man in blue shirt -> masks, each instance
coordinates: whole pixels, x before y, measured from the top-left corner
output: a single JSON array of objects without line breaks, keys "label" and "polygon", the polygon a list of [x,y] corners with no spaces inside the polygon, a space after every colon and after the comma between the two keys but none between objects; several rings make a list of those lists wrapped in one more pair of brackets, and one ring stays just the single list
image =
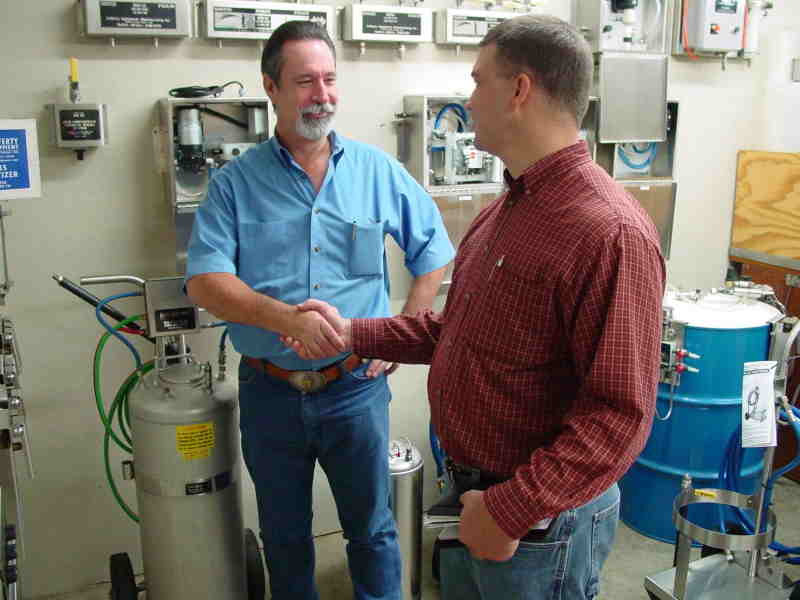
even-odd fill
[{"label": "man in blue shirt", "polygon": [[356,600],[400,599],[400,556],[389,503],[387,363],[341,354],[332,360],[304,361],[281,344],[280,335],[296,338],[324,352],[344,348],[337,332],[317,313],[300,311],[295,306],[313,296],[336,305],[346,317],[389,317],[389,283],[383,237],[389,233],[405,252],[405,264],[415,278],[403,311],[411,314],[430,306],[454,252],[434,202],[397,162],[378,149],[337,136],[330,128],[337,104],[335,49],[324,27],[294,20],[276,29],[261,55],[264,86],[278,114],[275,136],[224,167],[210,182],[207,199],[198,210],[188,252],[187,289],[193,301],[229,323],[231,341],[242,356],[239,372],[240,424],[244,459],[254,482],[273,600],[313,600],[318,597],[313,579],[314,553],[311,524],[311,492],[315,463],[318,459],[330,482],[346,539],[349,565]]}]

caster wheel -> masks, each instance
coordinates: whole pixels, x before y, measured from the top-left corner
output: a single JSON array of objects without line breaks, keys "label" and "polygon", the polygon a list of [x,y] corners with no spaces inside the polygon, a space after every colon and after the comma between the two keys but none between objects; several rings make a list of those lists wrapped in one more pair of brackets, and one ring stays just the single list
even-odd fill
[{"label": "caster wheel", "polygon": [[138,591],[130,559],[127,553],[118,553],[110,556],[111,600],[137,600],[138,595]]},{"label": "caster wheel", "polygon": [[266,585],[264,567],[256,535],[251,529],[245,529],[244,535],[245,541],[246,576],[247,580],[248,600],[264,600],[266,592]]}]

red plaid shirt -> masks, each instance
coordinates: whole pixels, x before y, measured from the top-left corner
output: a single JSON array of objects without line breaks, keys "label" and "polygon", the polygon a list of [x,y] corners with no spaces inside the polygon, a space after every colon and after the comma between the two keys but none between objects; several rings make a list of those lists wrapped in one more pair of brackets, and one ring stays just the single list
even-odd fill
[{"label": "red plaid shirt", "polygon": [[510,184],[510,190],[481,212],[472,224],[458,250],[452,284],[443,313],[353,321],[354,347],[358,355],[408,363],[431,363],[428,386],[432,420],[445,452],[457,463],[477,467],[509,480],[486,491],[487,508],[506,534],[519,539],[538,521],[583,504],[599,495],[623,475],[641,451],[649,435],[657,388],[662,302],[665,273],[657,232],[642,207],[590,159],[585,143],[577,143],[538,161]]}]

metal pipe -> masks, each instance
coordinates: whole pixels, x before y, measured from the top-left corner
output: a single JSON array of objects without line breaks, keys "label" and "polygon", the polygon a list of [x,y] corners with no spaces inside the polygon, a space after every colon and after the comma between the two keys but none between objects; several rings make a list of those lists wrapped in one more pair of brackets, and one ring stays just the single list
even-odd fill
[{"label": "metal pipe", "polygon": [[[675,575],[673,593],[676,600],[684,600],[687,584],[691,546],[691,539],[683,533],[679,531],[675,559]],[[690,489],[693,481],[688,473],[682,477],[681,488],[683,493]]]},{"label": "metal pipe", "polygon": [[[87,291],[70,280],[58,274],[55,274],[51,277],[63,288],[75,295],[89,304],[95,307],[100,303],[100,299]],[[127,316],[109,304],[105,304],[100,310],[118,322],[121,322],[128,318]],[[144,329],[135,322],[130,322],[127,327],[136,331],[144,331]],[[154,338],[148,336],[144,336],[149,342],[154,342]]]},{"label": "metal pipe", "polygon": [[[769,446],[765,452],[764,465],[762,476],[760,493],[758,494],[755,527],[755,534],[760,533],[764,512],[768,507],[763,506],[766,494],[767,485],[772,472],[772,468],[775,450],[775,446]],[[752,579],[756,577],[758,561],[761,553],[761,549],[753,549],[751,553],[748,571],[748,577]]]},{"label": "metal pipe", "polygon": [[131,275],[107,275],[103,276],[91,276],[81,277],[79,281],[81,285],[109,284],[122,283],[130,283],[139,286],[140,288],[144,288],[145,280],[139,277]]},{"label": "metal pipe", "polygon": [[183,334],[178,335],[176,343],[177,347],[177,355],[181,364],[189,364],[186,341],[186,336]]}]

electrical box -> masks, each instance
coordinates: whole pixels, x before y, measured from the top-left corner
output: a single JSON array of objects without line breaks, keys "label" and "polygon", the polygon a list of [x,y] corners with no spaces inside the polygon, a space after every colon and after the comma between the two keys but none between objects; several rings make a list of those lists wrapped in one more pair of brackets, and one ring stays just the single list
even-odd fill
[{"label": "electrical box", "polygon": [[666,137],[666,100],[668,80],[668,55],[643,53],[607,52],[599,55],[598,94],[601,98],[598,137],[602,142],[638,142],[663,141]]},{"label": "electrical box", "polygon": [[403,6],[392,6],[357,4],[351,4],[344,7],[343,28],[343,39],[347,41],[372,42],[418,43],[432,41],[432,9]]},{"label": "electrical box", "polygon": [[148,334],[152,337],[171,336],[196,332],[200,327],[200,323],[198,307],[187,297],[183,290],[184,282],[183,277],[166,277],[146,280],[144,284],[144,293],[146,309]]},{"label": "electrical box", "polygon": [[79,16],[81,28],[86,35],[112,37],[132,36],[145,37],[189,37],[192,32],[191,4],[189,0],[79,0],[80,12]]},{"label": "electrical box", "polygon": [[437,10],[435,19],[436,23],[435,41],[439,44],[452,45],[477,45],[490,29],[505,20],[521,15],[523,13],[475,10],[455,8]]},{"label": "electrical box", "polygon": [[743,45],[743,33],[746,4],[746,0],[693,0],[688,6],[686,21],[688,40],[688,46],[700,52],[726,52],[742,50]]},{"label": "electrical box", "polygon": [[52,124],[53,140],[56,146],[75,150],[80,158],[85,150],[106,145],[108,141],[107,124],[107,108],[105,104],[87,103],[74,103],[70,104],[59,104],[49,105],[52,115]]},{"label": "electrical box", "polygon": [[593,96],[581,127],[581,136],[587,143],[594,160],[616,180],[638,201],[650,216],[659,232],[662,252],[667,259],[670,255],[677,186],[674,176],[675,155],[679,106],[678,102],[668,100],[664,118],[667,134],[664,141],[640,143],[635,141],[604,143],[599,140],[598,131],[602,100]]},{"label": "electrical box", "polygon": [[404,117],[401,129],[401,158],[409,171],[430,194],[498,193],[502,188],[504,167],[498,158],[476,147],[473,125],[465,106],[468,97],[451,95],[431,96],[414,95],[404,97]]},{"label": "electrical box", "polygon": [[334,7],[320,4],[297,4],[285,2],[263,2],[259,0],[205,0],[204,20],[206,37],[217,39],[268,39],[274,30],[287,21],[293,20],[312,21],[326,27],[331,38],[335,40],[334,15]]},{"label": "electrical box", "polygon": [[665,53],[667,45],[666,34],[666,12],[667,0],[575,0],[575,24],[590,44],[593,52],[630,52]]},{"label": "electrical box", "polygon": [[185,272],[186,253],[196,210],[205,198],[209,182],[221,168],[267,139],[270,135],[269,100],[263,97],[248,97],[226,98],[205,97],[201,98],[164,98],[159,103],[160,122],[156,130],[157,155],[160,159],[160,170],[164,174],[167,193],[173,208],[176,231],[176,249],[178,272]]}]

